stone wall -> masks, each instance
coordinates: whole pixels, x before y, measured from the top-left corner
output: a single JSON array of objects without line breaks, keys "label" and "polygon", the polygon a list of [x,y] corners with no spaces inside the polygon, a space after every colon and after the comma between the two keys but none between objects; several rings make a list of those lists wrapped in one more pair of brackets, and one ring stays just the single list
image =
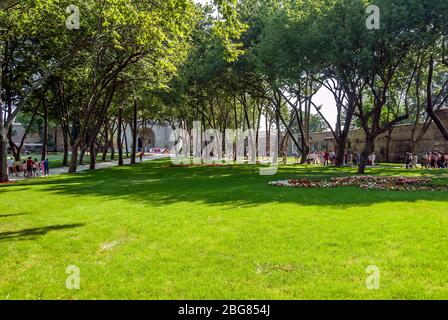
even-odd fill
[{"label": "stone wall", "polygon": [[[412,145],[411,137],[413,125],[398,125],[393,130],[390,138],[389,153],[389,161],[403,161],[406,153],[412,151]],[[426,152],[435,150],[448,153],[448,141],[446,141],[436,126],[432,124],[417,147],[416,151],[420,158]],[[312,151],[328,151],[335,150],[336,146],[333,136],[331,132],[325,132],[321,133],[311,134],[312,146]],[[365,138],[364,131],[361,129],[350,131],[347,143],[347,147],[351,152],[362,151],[364,147]],[[389,134],[388,132],[378,137],[375,144],[375,153],[380,161],[386,160],[387,143]],[[439,111],[439,116],[448,128],[448,107]]]},{"label": "stone wall", "polygon": [[[22,138],[25,132],[25,128],[22,125],[18,124],[13,124],[12,129],[12,138],[13,142],[17,145],[20,144]],[[25,142],[27,144],[37,144],[42,142],[39,134],[28,134],[26,139]]]}]

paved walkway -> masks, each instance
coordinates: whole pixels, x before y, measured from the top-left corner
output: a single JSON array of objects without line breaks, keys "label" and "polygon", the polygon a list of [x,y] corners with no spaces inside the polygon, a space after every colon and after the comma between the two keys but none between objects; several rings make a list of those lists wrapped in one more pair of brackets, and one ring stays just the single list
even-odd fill
[{"label": "paved walkway", "polygon": [[[113,167],[118,166],[118,160],[116,161],[101,162],[96,164],[96,169],[101,169]],[[68,167],[63,167],[51,169],[51,162],[50,164],[50,176],[54,175],[67,174],[68,172]],[[143,162],[161,159],[169,157],[169,155],[162,155],[156,154],[158,155],[144,156],[143,158]],[[83,165],[77,167],[77,172],[81,172],[89,170],[89,164]],[[23,173],[21,173],[20,177],[10,177],[10,181],[15,181],[24,180]],[[130,164],[130,159],[124,159],[124,165]],[[139,159],[137,156],[137,163],[139,163]],[[35,177],[37,178],[32,179],[39,179],[39,177]]]}]

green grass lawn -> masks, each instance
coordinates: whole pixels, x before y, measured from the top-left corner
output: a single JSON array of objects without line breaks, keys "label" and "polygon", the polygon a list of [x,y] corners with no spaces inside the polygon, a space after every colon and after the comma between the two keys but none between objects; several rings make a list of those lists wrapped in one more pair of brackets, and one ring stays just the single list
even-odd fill
[{"label": "green grass lawn", "polygon": [[[356,170],[286,165],[273,177],[259,176],[255,166],[170,168],[167,161],[157,161],[131,167],[115,168],[0,186],[0,299],[204,299],[448,299],[448,192],[395,192],[364,190],[349,187],[337,189],[301,189],[272,187],[267,184],[272,180],[310,176],[315,177],[353,175]],[[409,171],[391,168],[369,169],[369,173],[385,175],[422,175],[434,178],[437,183],[448,183],[448,171]],[[78,266],[81,273],[81,290],[66,290],[66,268],[69,264]],[[376,265],[380,270],[380,290],[366,290],[366,267]]]}]

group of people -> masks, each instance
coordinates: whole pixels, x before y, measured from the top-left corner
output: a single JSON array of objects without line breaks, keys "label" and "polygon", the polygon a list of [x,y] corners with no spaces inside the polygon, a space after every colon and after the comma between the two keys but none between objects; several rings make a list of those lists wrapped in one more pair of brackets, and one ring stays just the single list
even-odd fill
[{"label": "group of people", "polygon": [[[423,155],[421,164],[422,168],[429,168],[436,169],[440,168],[443,169],[448,168],[448,153],[443,153],[436,151],[432,151],[434,152],[429,152]],[[414,155],[415,159],[414,162],[417,163],[418,161],[417,155]]]},{"label": "group of people", "polygon": [[50,172],[49,169],[49,160],[47,159],[40,161],[36,159],[33,160],[32,157],[28,157],[27,159],[22,162],[19,160],[15,160],[11,157],[8,161],[8,172],[9,176],[13,176],[20,177],[22,174],[24,178],[28,178],[48,176]]},{"label": "group of people", "polygon": [[[316,152],[310,153],[307,157],[307,163],[309,164],[329,166],[336,164],[337,155],[334,151],[326,152],[320,152],[314,151]],[[354,166],[358,166],[361,162],[361,154],[358,152],[353,153],[349,152],[344,153],[343,165]],[[376,166],[376,153],[371,153],[368,157],[368,166]]]}]

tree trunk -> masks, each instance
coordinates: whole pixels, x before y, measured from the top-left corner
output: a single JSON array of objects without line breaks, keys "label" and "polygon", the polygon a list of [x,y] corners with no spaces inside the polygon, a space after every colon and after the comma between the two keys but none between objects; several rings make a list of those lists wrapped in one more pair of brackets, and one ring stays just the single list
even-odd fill
[{"label": "tree trunk", "polygon": [[90,170],[95,170],[96,168],[96,155],[95,142],[95,138],[92,137],[92,140],[89,147],[90,157],[90,164],[89,166]]},{"label": "tree trunk", "polygon": [[115,147],[113,141],[113,136],[112,134],[110,140],[109,144],[109,148],[111,153],[110,160],[114,161],[115,157]]},{"label": "tree trunk", "polygon": [[[114,161],[115,159],[115,151],[114,136],[116,132],[115,127],[116,123],[115,123],[114,123],[110,130],[109,149],[111,153],[110,158],[110,160]],[[115,120],[113,121],[115,122]]]},{"label": "tree trunk", "polygon": [[[6,182],[10,181],[8,180],[7,165],[7,137],[0,133],[0,183]],[[0,120],[3,124],[3,118],[1,118]],[[2,129],[2,125],[0,125],[0,130]]]},{"label": "tree trunk", "polygon": [[87,147],[83,145],[81,147],[81,151],[79,159],[79,165],[84,165],[84,160]]},{"label": "tree trunk", "polygon": [[336,162],[336,166],[340,167],[344,165],[345,154],[346,150],[347,136],[345,133],[341,133],[339,137],[339,141],[337,141],[337,145]]},{"label": "tree trunk", "polygon": [[434,58],[432,55],[430,58],[427,85],[427,97],[426,110],[429,116],[433,121],[436,126],[447,142],[448,140],[448,130],[445,126],[442,120],[438,117],[433,108],[434,108],[433,93],[433,84],[434,62]]},{"label": "tree trunk", "polygon": [[137,100],[134,100],[133,120],[132,135],[132,139],[133,139],[132,143],[131,158],[131,164],[135,164],[136,162],[136,158],[137,144],[137,134],[138,128],[137,119],[137,115],[138,109]]},{"label": "tree trunk", "polygon": [[63,134],[63,163],[62,161],[63,166],[67,166],[68,164],[68,156],[69,148],[68,137],[66,133],[64,131]]},{"label": "tree trunk", "polygon": [[18,145],[18,146],[14,143],[12,142],[11,133],[12,128],[10,127],[8,135],[8,139],[10,148],[10,150],[13,156],[15,161],[21,161],[21,153],[23,144]]},{"label": "tree trunk", "polygon": [[6,132],[4,126],[4,115],[2,95],[3,91],[3,66],[5,62],[4,59],[4,50],[3,45],[0,49],[0,183],[9,181],[8,177],[7,168],[7,137]]},{"label": "tree trunk", "polygon": [[105,121],[104,136],[104,143],[102,156],[102,160],[104,163],[107,159],[107,155],[109,143],[109,133],[107,120]]},{"label": "tree trunk", "polygon": [[124,128],[124,139],[125,145],[126,157],[129,158],[129,148],[127,136],[126,130],[127,132],[127,125],[125,125]]},{"label": "tree trunk", "polygon": [[266,151],[265,151],[268,158],[270,155],[270,126],[271,124],[269,119],[267,118],[269,117],[268,115],[267,106],[266,108],[265,120],[266,134],[266,138],[265,136],[266,142]]},{"label": "tree trunk", "polygon": [[119,166],[123,166],[124,165],[123,156],[122,134],[123,116],[123,109],[120,105],[118,112],[118,124],[117,141],[118,155],[119,159],[118,160],[118,164]]},{"label": "tree trunk", "polygon": [[411,151],[412,155],[418,154],[417,153],[417,151],[420,145],[420,139],[416,139],[412,142]]},{"label": "tree trunk", "polygon": [[303,164],[305,164],[307,161],[308,155],[309,155],[311,150],[309,140],[308,143],[302,135],[301,143],[302,149],[301,154],[302,154],[300,163]]},{"label": "tree trunk", "polygon": [[365,169],[368,163],[368,159],[369,155],[373,153],[374,149],[374,144],[375,138],[371,136],[367,136],[364,149],[361,153],[361,159],[358,170],[358,174],[365,174]]},{"label": "tree trunk", "polygon": [[76,173],[77,168],[78,164],[79,145],[79,144],[75,142],[75,143],[72,148],[72,153],[69,170],[69,173]]},{"label": "tree trunk", "polygon": [[278,147],[276,151],[277,152],[277,156],[281,156],[281,149],[280,151],[282,140],[282,135],[280,125],[280,117],[278,111],[276,114],[276,126],[278,134],[278,142],[277,140]]},{"label": "tree trunk", "polygon": [[41,161],[44,161],[46,158],[47,153],[48,135],[48,107],[44,99],[42,100],[44,112],[44,117],[43,140],[41,156]]}]

